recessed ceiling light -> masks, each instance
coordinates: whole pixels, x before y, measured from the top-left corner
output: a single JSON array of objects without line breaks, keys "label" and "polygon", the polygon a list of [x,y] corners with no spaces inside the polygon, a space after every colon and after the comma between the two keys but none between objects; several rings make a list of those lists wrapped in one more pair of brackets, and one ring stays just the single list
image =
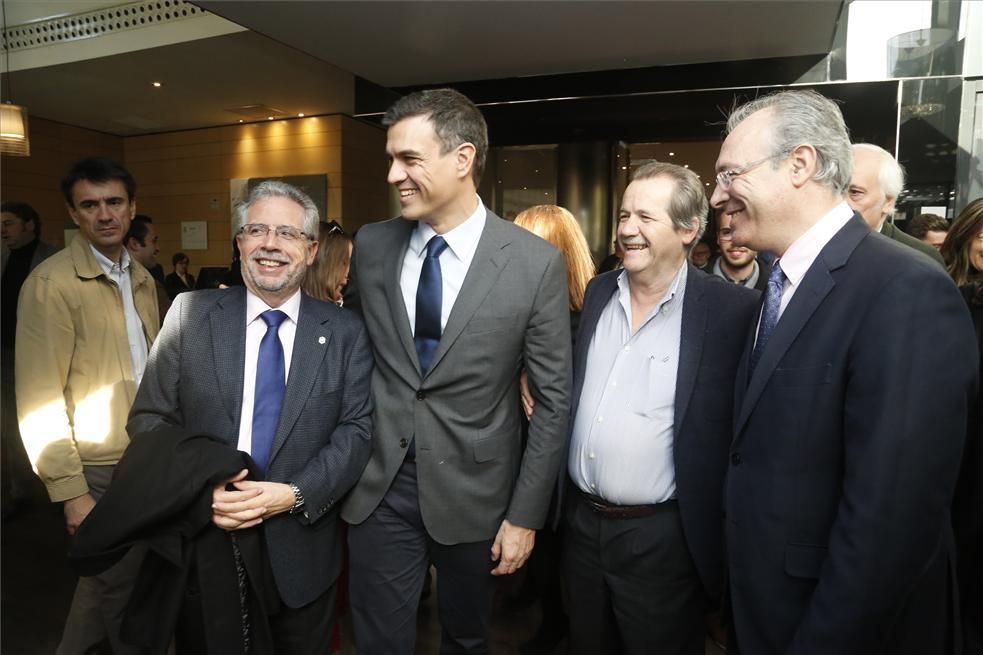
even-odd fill
[{"label": "recessed ceiling light", "polygon": [[244,121],[243,119],[239,119],[238,121],[239,123],[243,123]]},{"label": "recessed ceiling light", "polygon": [[274,117],[273,116],[269,116],[267,117],[270,121],[274,120]]},{"label": "recessed ceiling light", "polygon": [[162,86],[162,83],[157,81],[155,81],[151,83],[154,87],[158,87],[158,88]]},{"label": "recessed ceiling light", "polygon": [[689,165],[688,164],[684,164],[684,168],[688,169],[689,167]]},{"label": "recessed ceiling light", "polygon": [[303,117],[306,115],[303,113],[298,113],[298,117]]},{"label": "recessed ceiling light", "polygon": [[669,152],[669,156],[674,156],[675,153],[673,152]]}]

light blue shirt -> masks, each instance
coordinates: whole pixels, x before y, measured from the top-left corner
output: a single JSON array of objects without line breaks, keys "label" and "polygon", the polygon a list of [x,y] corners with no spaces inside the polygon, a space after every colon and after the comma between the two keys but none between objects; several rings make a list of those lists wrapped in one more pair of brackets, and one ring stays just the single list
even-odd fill
[{"label": "light blue shirt", "polygon": [[680,347],[682,310],[688,271],[684,262],[667,292],[635,334],[631,334],[632,318],[628,273],[623,271],[618,278],[618,291],[603,309],[589,346],[583,385],[573,426],[568,468],[572,480],[582,490],[618,505],[656,504],[675,497],[675,477],[673,459],[674,404]]},{"label": "light blue shirt", "polygon": [[148,346],[143,324],[134,304],[130,270],[131,260],[127,250],[122,247],[120,264],[114,263],[89,243],[92,252],[108,279],[116,285],[120,293],[133,373],[137,386],[141,382],[146,366],[148,354]]}]

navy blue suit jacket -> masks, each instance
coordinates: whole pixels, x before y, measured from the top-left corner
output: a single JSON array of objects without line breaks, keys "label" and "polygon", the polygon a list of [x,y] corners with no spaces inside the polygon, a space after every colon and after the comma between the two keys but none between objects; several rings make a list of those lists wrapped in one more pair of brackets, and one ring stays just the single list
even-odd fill
[{"label": "navy blue suit jacket", "polygon": [[838,655],[949,653],[953,631],[951,574],[953,550],[949,511],[964,438],[968,403],[976,384],[977,348],[968,312],[954,284],[937,264],[874,232],[856,214],[821,251],[787,306],[750,380],[747,365],[755,330],[748,333],[735,401],[736,424],[726,488],[726,534],[735,638],[744,655],[799,654]]},{"label": "navy blue suit jacket", "polygon": [[[743,341],[757,304],[758,292],[707,274],[688,264],[689,268],[683,306],[679,360],[674,407],[674,444],[673,453],[678,501],[686,542],[708,595],[718,600],[723,584],[722,491],[732,430],[732,397],[736,372],[743,346]],[[576,416],[584,381],[588,351],[600,316],[605,306],[618,291],[617,278],[622,271],[616,270],[596,276],[588,285],[574,355],[574,386],[572,416]],[[561,493],[568,477],[562,475]],[[566,456],[562,465],[567,471]]]}]

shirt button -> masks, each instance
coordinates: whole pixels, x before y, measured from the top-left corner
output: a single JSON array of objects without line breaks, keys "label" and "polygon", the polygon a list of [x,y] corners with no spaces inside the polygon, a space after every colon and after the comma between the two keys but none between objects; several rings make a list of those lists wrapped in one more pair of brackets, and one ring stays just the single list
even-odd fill
[{"label": "shirt button", "polygon": [[592,452],[588,454],[590,459],[594,459],[595,457],[595,453]]},{"label": "shirt button", "polygon": [[399,444],[401,448],[406,448],[408,444],[408,443],[407,439],[403,438],[401,438],[399,442]]},{"label": "shirt button", "polygon": [[617,382],[616,381],[612,381],[611,384],[612,387],[616,387],[617,386]]},{"label": "shirt button", "polygon": [[624,348],[624,352],[630,352],[630,346],[625,346]]},{"label": "shirt button", "polygon": [[742,457],[740,452],[734,452],[731,456],[732,465],[737,466],[742,463]]},{"label": "shirt button", "polygon": [[604,419],[603,420],[603,416],[599,416],[597,420],[598,420],[598,423],[602,423]]}]

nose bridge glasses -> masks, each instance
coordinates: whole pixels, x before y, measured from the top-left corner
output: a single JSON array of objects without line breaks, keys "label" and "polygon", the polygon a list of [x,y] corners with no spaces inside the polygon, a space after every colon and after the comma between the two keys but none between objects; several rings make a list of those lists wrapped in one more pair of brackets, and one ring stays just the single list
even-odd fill
[{"label": "nose bridge glasses", "polygon": [[266,238],[272,229],[278,238],[285,241],[296,241],[309,238],[304,232],[292,226],[284,225],[279,225],[275,226],[264,224],[247,224],[242,226],[239,233],[250,239],[258,240]]},{"label": "nose bridge glasses", "polygon": [[735,178],[748,172],[760,165],[770,160],[784,156],[788,153],[782,151],[752,162],[740,167],[719,172],[716,176],[716,181],[719,186],[725,190],[729,190]]}]

